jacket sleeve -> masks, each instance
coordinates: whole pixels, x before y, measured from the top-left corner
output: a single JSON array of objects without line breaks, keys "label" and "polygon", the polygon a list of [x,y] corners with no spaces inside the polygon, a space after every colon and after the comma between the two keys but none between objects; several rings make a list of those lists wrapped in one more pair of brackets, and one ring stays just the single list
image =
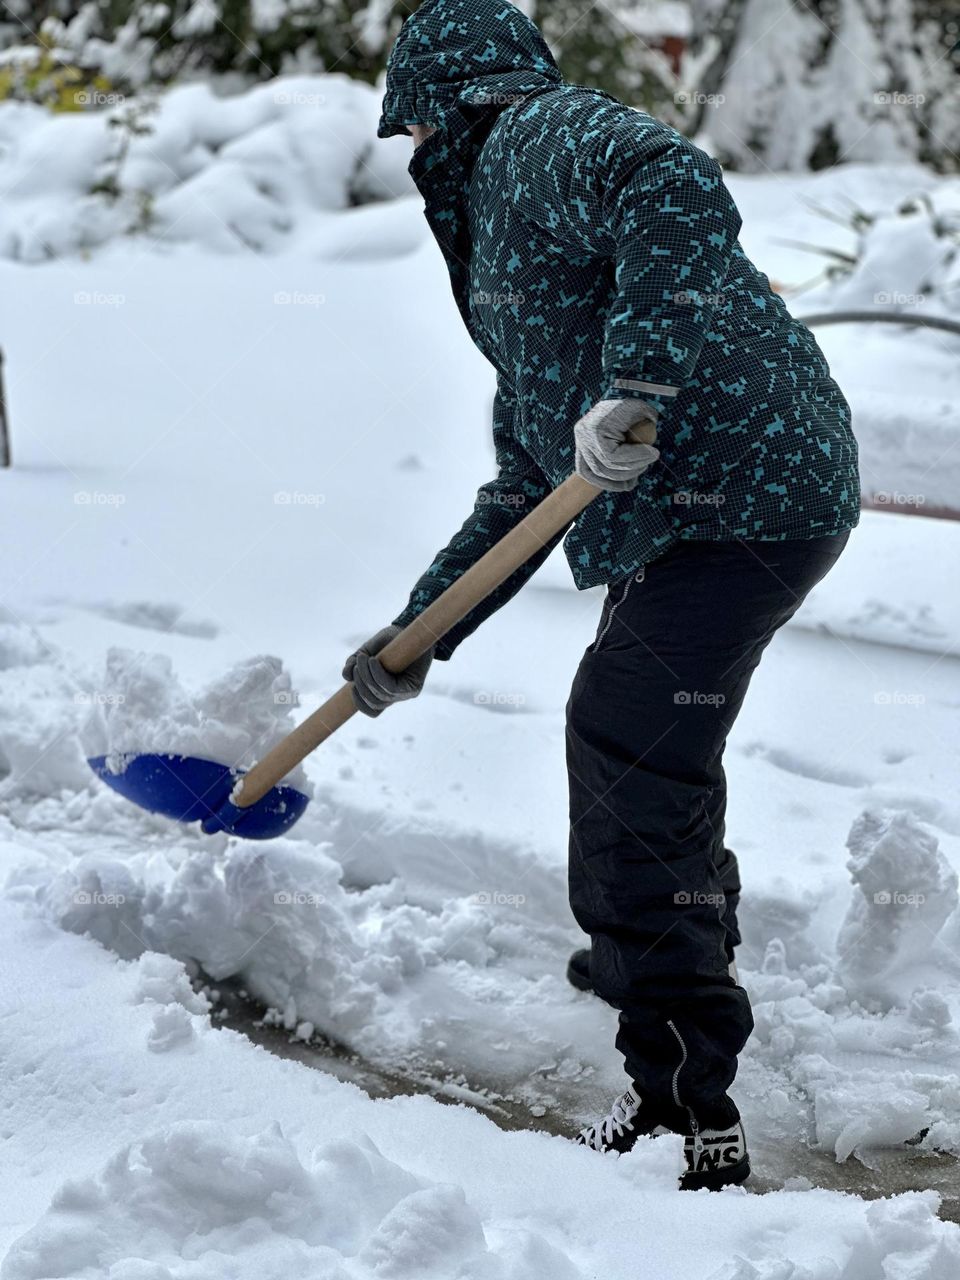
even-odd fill
[{"label": "jacket sleeve", "polygon": [[604,398],[638,397],[652,402],[661,411],[691,381],[716,309],[725,305],[721,292],[742,222],[717,162],[673,130],[644,113],[607,103],[557,120],[547,120],[534,145],[515,149],[518,189],[525,192],[533,218],[559,240],[613,262],[616,293],[606,321],[603,350]]},{"label": "jacket sleeve", "polygon": [[[414,586],[407,607],[394,619],[395,625],[406,626],[551,492],[549,482],[516,438],[514,431],[515,415],[518,411],[514,395],[499,378],[493,411],[493,435],[498,473],[495,479],[480,487],[472,513]],[[563,536],[562,531],[530,559],[438,642],[435,657],[448,660],[459,643],[513,596],[544,562]]]}]

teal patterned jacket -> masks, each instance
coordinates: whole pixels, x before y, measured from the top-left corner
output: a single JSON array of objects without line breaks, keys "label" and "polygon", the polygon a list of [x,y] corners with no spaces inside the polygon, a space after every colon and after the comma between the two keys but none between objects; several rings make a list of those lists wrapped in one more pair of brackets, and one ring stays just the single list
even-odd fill
[{"label": "teal patterned jacket", "polygon": [[[406,132],[409,122],[438,128],[415,152],[409,170],[425,201],[425,214],[446,261],[456,301],[471,337],[498,372],[493,427],[498,475],[480,489],[472,514],[418,582],[397,622],[408,623],[574,469],[573,425],[598,398],[639,397],[657,406],[659,458],[631,493],[601,493],[566,533],[564,548],[578,588],[619,580],[665,552],[676,540],[807,539],[852,528],[860,516],[857,456],[849,409],[813,336],[788,310],[738,244],[741,219],[716,162],[667,125],[598,91],[565,83],[536,26],[506,0],[428,0],[404,23],[388,62],[380,137]],[[437,656],[447,659],[461,640],[519,589],[552,550],[549,546],[439,643]]]}]

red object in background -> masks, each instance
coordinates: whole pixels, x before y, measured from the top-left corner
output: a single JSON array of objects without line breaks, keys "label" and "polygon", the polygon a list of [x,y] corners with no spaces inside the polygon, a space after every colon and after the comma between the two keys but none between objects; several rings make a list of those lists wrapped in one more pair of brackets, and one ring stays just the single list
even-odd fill
[{"label": "red object in background", "polygon": [[650,38],[648,42],[650,47],[663,53],[668,59],[673,75],[679,75],[682,60],[686,45],[686,37],[679,35],[663,35]]}]

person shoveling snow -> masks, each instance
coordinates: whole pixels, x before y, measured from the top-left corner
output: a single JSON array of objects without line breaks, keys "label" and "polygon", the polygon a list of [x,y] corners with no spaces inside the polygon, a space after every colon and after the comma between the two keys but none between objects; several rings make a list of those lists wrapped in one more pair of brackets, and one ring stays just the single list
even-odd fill
[{"label": "person shoveling snow", "polygon": [[682,1187],[715,1189],[746,1179],[750,1165],[739,1111],[728,1093],[754,1020],[734,967],[740,885],[736,856],[724,845],[724,747],[764,648],[840,556],[860,511],[857,455],[848,406],[809,330],[792,318],[738,243],[741,220],[716,162],[666,125],[600,92],[565,83],[535,24],[503,0],[427,0],[404,24],[389,58],[379,135],[411,134],[416,148],[410,165],[468,331],[498,374],[492,429],[499,473],[481,488],[466,522],[416,584],[403,611],[347,659],[342,689],[272,746],[268,735],[219,757],[208,730],[154,746],[113,742],[89,761],[105,782],[149,809],[249,838],[268,838],[289,829],[308,802],[295,773],[304,757],[358,711],[371,716],[421,691],[434,658],[442,660],[525,583],[562,539],[577,587],[607,587],[596,637],[581,660],[568,705],[571,907],[592,945],[570,958],[569,977],[620,1010],[618,1042],[631,1081],[606,1118],[580,1133],[580,1142],[600,1152],[626,1152],[641,1135],[671,1131],[685,1136]]},{"label": "person shoveling snow", "polygon": [[[792,317],[739,245],[740,218],[717,163],[669,127],[597,90],[566,84],[535,24],[504,0],[428,0],[405,22],[390,56],[379,136],[413,135],[411,167],[470,336],[498,373],[492,426],[499,474],[480,489],[473,512],[415,586],[405,609],[347,660],[355,707],[371,716],[421,691],[433,658],[448,660],[459,644],[523,585],[565,534],[564,546],[577,587],[608,588],[596,638],[582,658],[568,705],[571,906],[592,947],[571,957],[570,979],[620,1009],[618,1040],[631,1084],[604,1118],[578,1139],[598,1151],[626,1152],[640,1136],[668,1130],[685,1135],[684,1188],[717,1188],[746,1179],[750,1166],[738,1110],[728,1092],[753,1022],[748,997],[734,975],[739,877],[736,856],[724,845],[724,746],[763,650],[839,557],[860,513],[857,456],[848,407],[812,334]],[[412,662],[398,663],[398,635],[431,615],[444,594],[574,473],[600,493],[573,522],[545,537],[525,562]]]}]

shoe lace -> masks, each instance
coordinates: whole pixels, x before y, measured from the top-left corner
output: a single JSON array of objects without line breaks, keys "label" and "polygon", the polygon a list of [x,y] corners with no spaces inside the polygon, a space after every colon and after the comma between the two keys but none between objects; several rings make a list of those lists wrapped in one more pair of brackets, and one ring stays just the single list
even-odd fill
[{"label": "shoe lace", "polygon": [[625,1093],[613,1103],[610,1113],[602,1120],[582,1131],[581,1137],[585,1145],[597,1151],[602,1151],[613,1142],[615,1136],[619,1136],[626,1130],[632,1131],[634,1119],[638,1109],[630,1093]]}]

